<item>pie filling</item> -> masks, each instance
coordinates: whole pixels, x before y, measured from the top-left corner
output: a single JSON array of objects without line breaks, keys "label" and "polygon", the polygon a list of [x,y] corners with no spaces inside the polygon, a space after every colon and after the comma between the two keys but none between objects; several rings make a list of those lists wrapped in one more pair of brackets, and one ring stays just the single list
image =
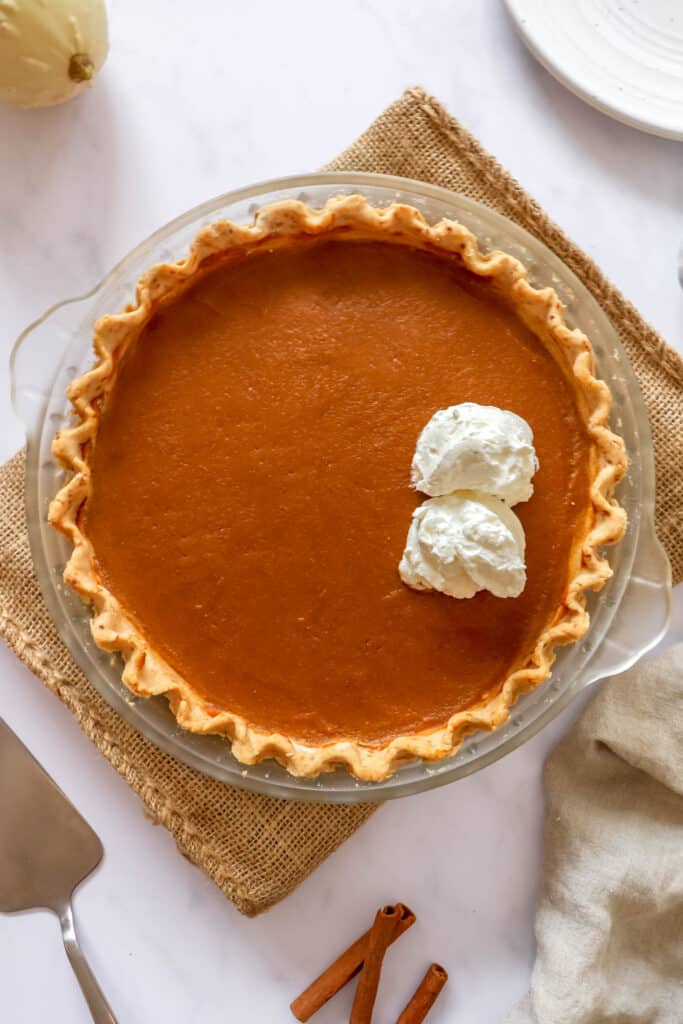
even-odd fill
[{"label": "pie filling", "polygon": [[[491,699],[514,668],[526,662],[539,636],[560,611],[569,580],[573,541],[584,534],[589,513],[589,441],[572,388],[559,364],[485,281],[463,271],[447,256],[392,243],[327,239],[299,243],[220,262],[157,312],[122,357],[115,384],[106,400],[90,461],[93,487],[79,519],[94,548],[98,574],[151,647],[201,695],[209,712],[232,711],[256,726],[316,745],[347,737],[377,746],[391,738],[443,726],[452,714]],[[540,464],[531,499],[515,508],[526,533],[527,584],[520,597],[501,599],[483,591],[467,601],[409,589],[396,572],[411,514],[424,497],[410,487],[410,465],[418,434],[437,408],[471,401],[514,411],[530,423]]]}]

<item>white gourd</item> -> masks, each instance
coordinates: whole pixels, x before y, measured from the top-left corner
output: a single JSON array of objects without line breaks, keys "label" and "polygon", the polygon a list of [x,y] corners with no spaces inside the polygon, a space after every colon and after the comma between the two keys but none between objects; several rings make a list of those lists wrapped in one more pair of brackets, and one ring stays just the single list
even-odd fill
[{"label": "white gourd", "polygon": [[0,0],[0,99],[18,107],[37,107],[54,105],[70,99],[89,85],[106,58],[108,50],[107,15],[103,0]]}]

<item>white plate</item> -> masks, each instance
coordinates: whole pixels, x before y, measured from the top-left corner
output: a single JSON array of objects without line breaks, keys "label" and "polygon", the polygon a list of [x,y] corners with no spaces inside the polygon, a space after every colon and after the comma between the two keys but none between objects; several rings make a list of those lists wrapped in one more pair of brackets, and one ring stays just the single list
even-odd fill
[{"label": "white plate", "polygon": [[521,36],[532,53],[551,74],[576,94],[601,111],[631,126],[668,138],[683,140],[683,0],[504,0]]}]

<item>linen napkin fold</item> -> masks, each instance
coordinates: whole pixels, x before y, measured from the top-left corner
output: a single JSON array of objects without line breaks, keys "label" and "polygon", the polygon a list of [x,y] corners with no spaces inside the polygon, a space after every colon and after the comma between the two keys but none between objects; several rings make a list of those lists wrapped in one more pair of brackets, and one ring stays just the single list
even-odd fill
[{"label": "linen napkin fold", "polygon": [[508,1017],[507,1024],[676,1024],[683,1023],[683,643],[607,682],[547,760],[544,776],[547,798],[542,889],[536,919],[537,954],[530,994]]},{"label": "linen napkin fold", "polygon": [[[33,571],[23,510],[23,457],[20,453],[0,469],[0,634],[23,661],[69,708],[85,733],[140,797],[148,813],[171,832],[181,852],[204,870],[245,915],[257,914],[286,896],[372,813],[374,807],[313,805],[274,800],[221,784],[166,756],[127,724],[102,700],[72,660],[47,612]],[[521,187],[439,103],[420,89],[412,88],[391,105],[357,141],[326,169],[374,171],[413,177],[459,191],[485,203],[524,226],[553,249],[587,285],[617,328],[639,379],[649,409],[658,471],[657,529],[672,562],[675,580],[683,579],[683,475],[680,470],[683,447],[683,362],[624,299],[586,255],[576,248]]]}]

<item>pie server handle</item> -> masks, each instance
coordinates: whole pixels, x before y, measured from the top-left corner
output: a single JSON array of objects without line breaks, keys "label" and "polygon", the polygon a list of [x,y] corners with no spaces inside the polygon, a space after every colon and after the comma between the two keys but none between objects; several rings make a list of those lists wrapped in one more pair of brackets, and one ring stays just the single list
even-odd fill
[{"label": "pie server handle", "polygon": [[85,958],[77,939],[71,902],[68,902],[56,912],[60,923],[65,950],[70,963],[75,974],[95,1024],[117,1024],[116,1019],[100,987]]}]

